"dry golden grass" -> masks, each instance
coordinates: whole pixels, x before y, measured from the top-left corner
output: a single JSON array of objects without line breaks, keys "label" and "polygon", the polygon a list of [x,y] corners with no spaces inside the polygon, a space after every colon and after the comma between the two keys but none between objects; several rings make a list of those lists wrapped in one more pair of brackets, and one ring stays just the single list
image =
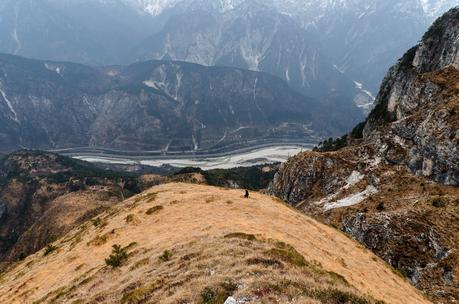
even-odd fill
[{"label": "dry golden grass", "polygon": [[[359,245],[334,229],[321,224],[272,198],[256,193],[248,200],[242,199],[240,191],[187,184],[166,184],[154,188],[142,196],[144,200],[135,197],[100,216],[108,223],[102,228],[87,225],[81,229],[76,229],[54,244],[59,249],[45,257],[41,252],[29,257],[12,269],[0,276],[0,303],[218,303],[227,296],[248,297],[252,303],[336,303],[336,299],[344,297],[353,303],[372,303],[374,298],[389,303],[428,303],[407,281],[393,273],[385,264]],[[111,252],[113,244],[119,244],[128,249],[128,260],[121,268],[110,268],[104,262]],[[163,206],[162,210],[153,216],[144,213],[152,206],[148,202],[148,193],[157,193],[154,205]],[[86,244],[98,236],[106,234],[111,235],[106,243],[94,247]],[[137,226],[125,222],[128,214],[136,214]],[[166,250],[171,251],[167,258],[160,258]],[[131,208],[125,208],[137,200],[137,204]],[[169,204],[177,199],[181,203]]]}]

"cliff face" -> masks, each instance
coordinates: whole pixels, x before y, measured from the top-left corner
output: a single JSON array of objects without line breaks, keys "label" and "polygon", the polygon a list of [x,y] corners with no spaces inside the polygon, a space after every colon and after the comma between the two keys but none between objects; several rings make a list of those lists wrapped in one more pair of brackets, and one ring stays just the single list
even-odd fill
[{"label": "cliff face", "polygon": [[436,21],[424,36],[421,43],[407,52],[399,62],[387,74],[375,103],[375,108],[369,116],[368,121],[363,132],[365,141],[375,141],[378,137],[385,141],[394,141],[406,151],[404,162],[410,169],[414,173],[426,176],[441,183],[455,185],[459,184],[459,154],[457,149],[459,140],[458,125],[459,118],[458,114],[459,50],[459,7],[450,11]]},{"label": "cliff face", "polygon": [[435,23],[418,46],[410,50],[388,73],[377,98],[376,105],[362,129],[348,135],[347,146],[337,151],[329,152],[307,152],[294,157],[282,166],[270,187],[270,192],[323,221],[338,227],[362,243],[404,274],[419,288],[436,300],[449,302],[457,301],[459,293],[459,259],[457,255],[459,223],[457,216],[459,205],[459,155],[458,151],[459,133],[459,72],[458,67],[459,7],[449,12]]}]

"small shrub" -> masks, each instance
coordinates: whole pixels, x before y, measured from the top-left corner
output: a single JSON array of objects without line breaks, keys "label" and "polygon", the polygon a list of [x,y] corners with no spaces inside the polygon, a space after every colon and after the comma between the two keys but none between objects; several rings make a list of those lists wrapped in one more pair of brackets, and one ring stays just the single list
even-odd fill
[{"label": "small shrub", "polygon": [[283,263],[275,259],[261,258],[257,257],[255,258],[251,258],[246,261],[248,265],[262,265],[266,267],[283,268]]},{"label": "small shrub", "polygon": [[99,218],[94,218],[96,219],[91,219],[91,221],[94,227],[98,227],[102,222],[103,221]]},{"label": "small shrub", "polygon": [[119,245],[115,244],[116,245],[113,245],[112,253],[110,255],[105,261],[107,265],[112,267],[114,268],[122,266],[123,263],[127,261],[128,257],[127,250]]},{"label": "small shrub", "polygon": [[162,262],[166,262],[171,260],[169,259],[171,259],[173,255],[171,251],[167,250],[166,250],[159,256],[159,260]]},{"label": "small shrub", "polygon": [[347,146],[347,141],[348,137],[349,136],[345,135],[341,137],[336,139],[330,138],[329,139],[319,143],[318,146],[314,147],[313,150],[315,152],[328,152],[337,151]]},{"label": "small shrub", "polygon": [[134,248],[134,247],[138,246],[138,243],[136,242],[132,242],[125,247],[124,248],[125,250],[129,250]]},{"label": "small shrub", "polygon": [[45,247],[44,256],[46,256],[50,254],[56,250],[57,250],[57,247],[51,244],[49,244]]},{"label": "small shrub", "polygon": [[99,235],[97,236],[92,240],[87,243],[87,246],[100,246],[104,244],[108,241],[108,234],[103,234],[105,235]]},{"label": "small shrub", "polygon": [[18,260],[20,261],[24,260],[27,256],[27,255],[25,252],[21,252],[18,256]]},{"label": "small shrub", "polygon": [[155,201],[157,197],[157,193],[151,193],[147,195],[146,198],[147,199],[147,203],[151,203]]},{"label": "small shrub", "polygon": [[354,294],[336,289],[329,288],[327,289],[320,289],[312,291],[312,297],[318,300],[323,303],[338,303],[336,304],[342,303],[365,304],[369,304],[370,302],[363,298],[358,297]]},{"label": "small shrub", "polygon": [[126,216],[125,220],[127,224],[128,223],[129,224],[134,222],[135,218],[136,217],[132,214],[128,214],[130,215]]},{"label": "small shrub", "polygon": [[442,199],[440,198],[436,198],[432,200],[432,206],[436,207],[437,208],[441,208],[446,206],[446,202]]},{"label": "small shrub", "polygon": [[309,264],[303,256],[293,247],[287,244],[282,242],[278,242],[276,245],[276,248],[272,248],[272,249],[267,251],[267,254],[275,258],[277,258],[287,263],[291,264],[295,266],[302,267],[309,266]]},{"label": "small shrub", "polygon": [[101,218],[98,217],[94,219],[91,219],[91,221],[94,227],[102,228],[106,226],[107,224],[106,222],[101,219]]},{"label": "small shrub", "polygon": [[201,293],[201,298],[203,303],[207,304],[214,303],[215,301],[216,294],[214,290],[208,287],[206,287]]},{"label": "small shrub", "polygon": [[206,287],[201,293],[201,303],[204,304],[219,304],[224,303],[229,296],[232,294],[228,294],[226,291],[219,288],[215,289],[209,288],[211,287]]},{"label": "small shrub", "polygon": [[354,128],[351,132],[351,137],[355,139],[359,139],[363,138],[363,131],[365,126],[367,122],[365,121],[358,124]]},{"label": "small shrub", "polygon": [[248,234],[240,232],[235,232],[237,233],[232,233],[225,235],[224,239],[225,238],[236,238],[243,239],[251,241],[255,241],[256,239],[255,235],[251,234]]},{"label": "small shrub", "polygon": [[377,210],[381,212],[385,210],[385,205],[382,201],[381,204],[380,202],[376,208]]},{"label": "small shrub", "polygon": [[211,196],[213,197],[207,197],[205,202],[207,203],[211,203],[215,201],[215,197]]},{"label": "small shrub", "polygon": [[146,212],[147,215],[150,215],[158,212],[162,210],[163,209],[165,208],[162,206],[154,206],[156,207],[149,208]]},{"label": "small shrub", "polygon": [[135,304],[144,303],[151,297],[152,293],[159,289],[162,286],[163,282],[159,280],[158,280],[146,286],[143,286],[130,291],[124,294],[123,295],[120,302],[123,304]]},{"label": "small shrub", "polygon": [[229,296],[235,292],[238,288],[238,285],[234,282],[231,280],[227,280],[220,284],[221,287],[225,292]]}]

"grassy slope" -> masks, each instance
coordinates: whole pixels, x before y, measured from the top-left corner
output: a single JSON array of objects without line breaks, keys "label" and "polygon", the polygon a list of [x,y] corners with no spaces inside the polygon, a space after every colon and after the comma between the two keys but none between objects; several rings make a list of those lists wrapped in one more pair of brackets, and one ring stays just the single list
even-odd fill
[{"label": "grassy slope", "polygon": [[[54,244],[58,248],[45,256],[43,250],[25,260],[0,276],[0,303],[19,303],[23,302],[92,303],[188,303],[218,303],[228,295],[247,296],[255,302],[284,303],[293,298],[299,303],[336,303],[344,297],[350,303],[372,303],[372,298],[391,303],[428,303],[410,284],[396,274],[372,254],[336,230],[321,224],[270,197],[255,193],[250,200],[243,200],[241,190],[228,190],[205,186],[178,183],[158,186],[125,202],[101,215],[99,220],[87,223],[71,232]],[[128,247],[129,258],[122,267],[115,269],[108,268],[103,260],[110,254],[113,243]],[[165,250],[170,250],[173,256],[159,259]],[[229,233],[244,233],[228,239]],[[252,233],[256,238],[245,236]],[[278,242],[285,242],[293,247]]]}]

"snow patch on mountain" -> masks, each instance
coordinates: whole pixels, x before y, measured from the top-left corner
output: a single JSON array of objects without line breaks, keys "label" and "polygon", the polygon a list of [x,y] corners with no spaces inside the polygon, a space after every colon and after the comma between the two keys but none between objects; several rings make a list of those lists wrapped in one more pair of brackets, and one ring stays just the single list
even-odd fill
[{"label": "snow patch on mountain", "polygon": [[0,82],[0,94],[6,103],[6,104],[12,115],[12,116],[9,117],[12,118],[15,122],[19,122],[17,113],[14,108],[11,101],[8,98],[4,90],[2,88],[3,86]]},{"label": "snow patch on mountain", "polygon": [[55,64],[45,63],[44,65],[47,70],[52,71],[57,73],[58,75],[63,76],[63,72],[64,68],[60,66]]},{"label": "snow patch on mountain", "polygon": [[424,11],[427,16],[433,19],[438,17],[449,9],[451,8],[459,5],[459,2],[456,0],[419,0]]},{"label": "snow patch on mountain", "polygon": [[328,203],[323,206],[324,210],[327,211],[333,209],[334,209],[356,205],[360,203],[367,198],[372,195],[378,192],[377,188],[374,188],[376,187],[370,185],[363,191],[338,200],[337,201]]},{"label": "snow patch on mountain", "polygon": [[215,9],[221,12],[225,12],[233,9],[246,0],[121,0],[128,4],[135,7],[139,11],[149,14],[153,16],[157,16],[169,9],[173,8],[180,4],[184,4],[188,6],[188,8],[201,7],[206,7],[209,9]]},{"label": "snow patch on mountain", "polygon": [[356,95],[354,99],[354,103],[357,107],[362,109],[365,114],[369,114],[373,106],[375,100],[375,96],[368,90],[365,89],[363,84],[359,82],[355,81],[354,80],[355,88],[359,90],[359,94]]},{"label": "snow patch on mountain", "polygon": [[178,4],[179,3],[185,1],[183,0],[123,0],[125,3],[135,7],[136,9],[140,11],[154,16],[158,16],[159,15],[166,10],[172,8]]}]

